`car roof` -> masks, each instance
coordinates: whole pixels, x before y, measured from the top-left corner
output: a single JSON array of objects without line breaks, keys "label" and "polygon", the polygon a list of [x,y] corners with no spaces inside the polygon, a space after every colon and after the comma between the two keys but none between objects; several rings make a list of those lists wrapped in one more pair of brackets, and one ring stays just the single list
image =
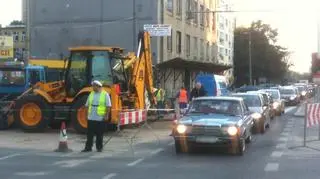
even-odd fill
[{"label": "car roof", "polygon": [[260,93],[256,93],[250,92],[252,93],[236,93],[233,95],[241,95],[252,96],[256,96],[260,95]]},{"label": "car roof", "polygon": [[274,91],[279,92],[279,90],[277,89],[263,89],[258,91]]},{"label": "car roof", "polygon": [[268,95],[268,93],[261,91],[249,91],[246,93],[252,93],[259,94],[263,94]]},{"label": "car roof", "polygon": [[236,101],[240,101],[244,100],[240,97],[226,96],[207,96],[203,97],[199,97],[194,99],[195,100],[230,100]]}]

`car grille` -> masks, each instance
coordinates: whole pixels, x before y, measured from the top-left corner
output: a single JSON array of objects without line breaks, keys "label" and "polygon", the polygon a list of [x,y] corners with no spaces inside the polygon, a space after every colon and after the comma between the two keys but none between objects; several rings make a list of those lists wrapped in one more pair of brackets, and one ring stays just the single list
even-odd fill
[{"label": "car grille", "polygon": [[222,135],[222,131],[220,127],[218,126],[193,126],[192,129],[192,134],[195,135],[209,135],[218,136]]}]

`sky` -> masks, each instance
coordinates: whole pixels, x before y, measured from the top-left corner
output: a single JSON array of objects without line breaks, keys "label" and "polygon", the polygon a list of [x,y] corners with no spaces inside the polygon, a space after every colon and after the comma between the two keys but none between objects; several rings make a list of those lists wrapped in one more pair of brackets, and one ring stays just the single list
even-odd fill
[{"label": "sky", "polygon": [[[317,51],[317,17],[316,8],[320,8],[320,0],[303,0],[305,1],[297,0],[232,0],[234,4],[234,10],[245,11],[252,11],[248,12],[235,13],[237,21],[237,26],[246,25],[250,24],[253,20],[261,20],[266,23],[271,25],[273,28],[277,28],[279,33],[279,40],[278,44],[288,48],[292,53],[290,60],[294,65],[291,69],[298,72],[308,72],[310,67],[311,53]],[[0,23],[3,26],[7,25],[13,20],[21,20],[21,0],[0,0],[6,6],[0,6]]]}]

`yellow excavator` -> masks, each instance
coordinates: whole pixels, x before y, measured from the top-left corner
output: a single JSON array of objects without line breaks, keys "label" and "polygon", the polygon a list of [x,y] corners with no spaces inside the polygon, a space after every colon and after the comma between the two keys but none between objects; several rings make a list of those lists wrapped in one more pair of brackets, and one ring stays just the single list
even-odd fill
[{"label": "yellow excavator", "polygon": [[70,57],[65,60],[65,79],[61,81],[47,83],[39,82],[30,89],[29,92],[19,98],[15,103],[13,113],[14,120],[18,123],[23,130],[31,132],[43,131],[52,120],[70,122],[75,130],[80,133],[86,132],[87,126],[87,120],[85,114],[84,105],[90,92],[92,91],[91,82],[95,80],[103,81],[103,88],[110,94],[112,105],[111,116],[111,124],[117,125],[119,120],[119,112],[131,109],[146,109],[156,102],[152,99],[153,87],[152,56],[151,51],[150,34],[144,31],[139,33],[137,53],[124,54],[124,49],[117,47],[85,46],[69,48],[70,53]]}]

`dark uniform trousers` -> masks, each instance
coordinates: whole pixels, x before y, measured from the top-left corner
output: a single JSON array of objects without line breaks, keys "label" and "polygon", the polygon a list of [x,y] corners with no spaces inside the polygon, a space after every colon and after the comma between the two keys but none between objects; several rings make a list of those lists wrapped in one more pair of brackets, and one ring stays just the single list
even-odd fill
[{"label": "dark uniform trousers", "polygon": [[96,137],[96,149],[98,150],[102,150],[103,146],[103,135],[105,127],[105,122],[103,121],[98,121],[88,120],[87,136],[87,140],[85,148],[87,150],[92,150],[93,143],[93,139],[95,135]]}]

